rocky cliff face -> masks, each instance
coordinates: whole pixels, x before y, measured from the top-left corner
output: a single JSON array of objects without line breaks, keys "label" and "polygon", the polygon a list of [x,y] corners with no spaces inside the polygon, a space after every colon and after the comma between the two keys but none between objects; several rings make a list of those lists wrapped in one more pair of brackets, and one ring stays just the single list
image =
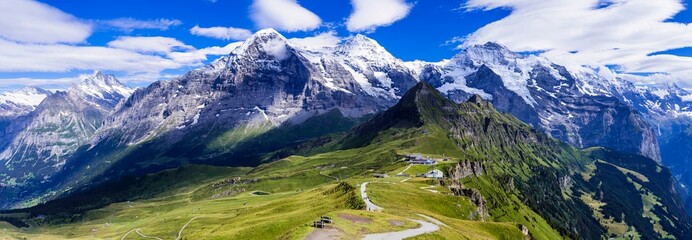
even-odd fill
[{"label": "rocky cliff face", "polygon": [[117,103],[130,94],[131,90],[123,86],[112,76],[97,71],[94,75],[75,85],[65,92],[57,92],[49,96],[38,105],[32,112],[13,121],[9,124],[8,129],[14,129],[16,134],[3,138],[2,152],[0,152],[0,164],[1,179],[3,187],[21,186],[32,181],[43,181],[59,170],[72,153],[87,142],[96,130],[101,127],[106,116],[108,116]]},{"label": "rocky cliff face", "polygon": [[603,94],[603,87],[590,84],[596,76],[571,73],[564,67],[552,63],[545,59],[531,55],[526,56],[511,52],[502,46],[492,43],[479,46],[475,46],[465,50],[451,60],[427,65],[421,69],[420,79],[430,83],[450,98],[458,102],[463,101],[473,94],[477,94],[491,101],[498,110],[511,114],[554,137],[579,147],[605,146],[622,151],[638,153],[660,161],[657,138],[654,130],[635,109],[611,94]]},{"label": "rocky cliff face", "polygon": [[383,110],[397,100],[397,94],[416,83],[414,76],[404,67],[402,62],[389,55],[379,54],[385,50],[375,42],[362,36],[357,36],[336,48],[317,51],[303,49],[294,45],[274,30],[262,30],[236,48],[230,55],[217,60],[210,65],[193,71],[173,80],[154,83],[147,88],[136,91],[107,121],[108,127],[99,132],[92,144],[117,132],[122,136],[121,144],[134,144],[163,134],[175,132],[187,132],[203,128],[229,129],[240,126],[278,126],[286,122],[299,123],[307,118],[336,108],[348,116],[356,117]]}]

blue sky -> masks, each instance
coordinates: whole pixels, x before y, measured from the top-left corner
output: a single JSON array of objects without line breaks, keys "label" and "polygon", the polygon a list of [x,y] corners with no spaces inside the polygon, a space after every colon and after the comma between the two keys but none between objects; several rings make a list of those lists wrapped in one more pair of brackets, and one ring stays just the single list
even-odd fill
[{"label": "blue sky", "polygon": [[[126,17],[143,20],[162,19],[177,19],[183,23],[166,31],[154,30],[135,30],[130,33],[104,30],[96,31],[87,41],[94,45],[103,45],[124,34],[135,36],[172,36],[197,48],[227,44],[229,41],[191,35],[188,30],[197,24],[201,27],[224,26],[243,28],[255,31],[259,29],[249,17],[250,6],[253,0],[218,0],[214,2],[207,0],[189,0],[166,4],[161,1],[124,0],[118,1],[107,0],[82,1],[49,0],[44,2],[83,19],[97,19],[106,20]],[[405,60],[417,60],[436,61],[450,57],[457,52],[456,45],[445,45],[445,42],[457,36],[469,34],[486,24],[500,19],[510,13],[509,9],[498,9],[491,11],[476,11],[466,12],[461,8],[461,1],[439,0],[416,1],[407,17],[387,27],[382,27],[366,35],[376,40],[396,56]],[[321,27],[312,31],[282,32],[287,38],[311,36],[315,33],[335,29],[341,37],[352,34],[342,25],[353,9],[350,0],[300,0],[300,4],[320,17],[324,23],[342,26],[330,27]],[[410,48],[415,47],[415,51]]]},{"label": "blue sky", "polygon": [[141,86],[157,80],[170,78],[228,53],[224,47],[230,43],[243,40],[250,33],[266,27],[273,27],[289,38],[304,38],[326,33],[337,38],[346,38],[359,32],[376,40],[396,56],[406,61],[414,60],[437,61],[451,57],[465,47],[489,41],[496,41],[516,51],[541,51],[545,57],[567,66],[615,66],[624,73],[659,73],[658,78],[677,82],[687,86],[692,85],[692,29],[692,14],[686,8],[690,1],[670,0],[647,1],[639,0],[586,0],[569,3],[559,0],[416,0],[190,0],[180,1],[102,0],[80,1],[48,0],[2,0],[0,4],[0,48],[10,51],[0,51],[0,91],[33,85],[54,89],[64,88],[97,68],[114,74],[130,85]]}]

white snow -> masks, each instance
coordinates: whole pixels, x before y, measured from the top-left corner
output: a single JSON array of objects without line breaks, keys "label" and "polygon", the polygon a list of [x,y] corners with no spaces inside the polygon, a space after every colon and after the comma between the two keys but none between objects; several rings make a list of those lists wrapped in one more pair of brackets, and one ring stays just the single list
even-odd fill
[{"label": "white snow", "polygon": [[260,113],[261,113],[265,120],[270,120],[270,119],[266,113],[266,111],[262,109],[258,106],[255,106],[254,110],[259,112]]},{"label": "white snow", "polygon": [[200,117],[200,113],[198,112],[193,118],[193,122],[190,124],[193,125],[197,124]]},{"label": "white snow", "polygon": [[0,104],[4,103],[8,104],[13,103],[19,105],[29,106],[34,107],[38,106],[48,95],[46,93],[42,93],[37,89],[29,87],[21,89],[15,91],[7,92],[0,94]]},{"label": "white snow", "polygon": [[81,95],[85,95],[103,99],[105,98],[105,94],[118,94],[127,97],[133,93],[135,90],[125,86],[121,83],[112,75],[104,73],[100,71],[96,71],[93,75],[85,77],[81,82],[77,84],[72,86],[68,91],[72,91]]},{"label": "white snow", "polygon": [[692,94],[688,94],[690,95],[681,96],[681,99],[686,102],[692,102]]},{"label": "white snow", "polygon": [[664,89],[657,89],[653,91],[651,91],[651,94],[658,96],[661,99],[663,99],[670,95],[670,92],[668,90]]},{"label": "white snow", "polygon": [[455,68],[451,71],[446,73],[441,77],[449,77],[455,80],[451,83],[446,83],[439,87],[437,90],[447,95],[450,91],[459,90],[472,94],[478,94],[484,99],[488,100],[492,100],[493,96],[487,93],[480,89],[472,88],[467,86],[465,77],[473,72],[473,70],[466,68],[467,69],[461,68]]}]

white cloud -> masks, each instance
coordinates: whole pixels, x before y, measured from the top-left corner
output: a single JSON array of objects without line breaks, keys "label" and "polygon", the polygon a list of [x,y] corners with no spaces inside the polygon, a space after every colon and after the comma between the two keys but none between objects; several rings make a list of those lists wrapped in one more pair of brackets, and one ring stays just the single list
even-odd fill
[{"label": "white cloud", "polygon": [[187,63],[189,65],[198,65],[202,61],[206,61],[208,56],[214,56],[227,55],[242,44],[242,42],[234,42],[222,47],[216,46],[204,48],[192,51],[180,52],[172,52],[168,54],[169,58],[177,62],[183,63]]},{"label": "white cloud", "polygon": [[6,91],[28,86],[40,87],[44,89],[51,90],[63,90],[67,88],[71,85],[80,81],[79,75],[74,77],[58,78],[0,78],[0,91]]},{"label": "white cloud", "polygon": [[[29,53],[16,59],[18,65],[5,68],[0,67],[0,72],[66,72],[71,70],[84,71],[90,71],[94,69],[100,69],[110,71],[120,72],[117,76],[120,81],[129,85],[144,86],[154,81],[170,79],[178,75],[165,74],[164,70],[179,70],[199,66],[211,56],[226,55],[243,43],[235,42],[222,47],[217,46],[199,49],[191,49],[187,51],[173,51],[160,56],[155,56],[133,53],[126,50],[101,47],[87,47],[89,48],[64,45],[56,46],[35,45],[31,47],[47,47],[46,52],[55,52],[57,55],[46,55],[48,59],[39,61],[43,64],[53,60],[56,64],[40,66],[31,66],[33,54]],[[72,77],[58,78],[33,78],[29,77],[11,78],[0,78],[0,91],[15,89],[27,86],[35,86],[51,90],[63,90],[82,79],[81,75]],[[83,56],[88,59],[77,62],[77,58],[65,57],[58,54],[67,54],[71,52]],[[0,54],[0,64],[9,60]],[[108,58],[98,58],[98,54],[110,54]],[[0,47],[6,47],[6,42],[0,41]],[[20,67],[23,62],[26,66]],[[37,55],[39,51],[34,51]]]},{"label": "white cloud", "polygon": [[73,16],[51,6],[31,0],[2,0],[0,3],[0,37],[13,41],[29,43],[73,43],[82,42],[92,34],[92,26],[79,20]]},{"label": "white cloud", "polygon": [[117,19],[101,21],[96,21],[101,25],[107,27],[115,28],[122,31],[129,32],[138,29],[146,29],[167,30],[172,27],[174,27],[182,24],[181,20],[173,19],[166,19],[164,18],[148,20],[141,20],[130,18],[119,18]]},{"label": "white cloud", "polygon": [[132,72],[153,71],[165,69],[172,69],[181,67],[181,65],[173,61],[158,56],[141,54],[126,50],[105,47],[77,46],[61,44],[48,45],[30,44],[23,44],[0,40],[0,49],[4,49],[0,55],[0,72],[67,72],[73,70],[85,70],[100,69]]},{"label": "white cloud", "polygon": [[251,31],[246,29],[229,27],[218,27],[202,28],[197,25],[190,29],[190,33],[194,35],[202,36],[220,39],[225,40],[244,40],[248,38],[252,35]]},{"label": "white cloud", "polygon": [[265,52],[270,55],[279,60],[283,60],[287,58],[288,56],[286,42],[280,39],[273,39],[263,44],[263,47]]},{"label": "white cloud", "polygon": [[[119,43],[118,47],[132,48],[128,49],[110,47],[78,46],[63,44],[26,44],[13,42],[0,39],[0,49],[4,49],[0,55],[0,72],[11,72],[15,73],[88,71],[95,69],[120,72],[128,76],[150,76],[146,79],[136,79],[141,82],[149,82],[161,79],[164,70],[174,70],[192,67],[201,66],[206,61],[208,56],[227,55],[241,43],[232,43],[222,47],[212,47],[197,49],[190,47],[182,48],[164,44],[160,45],[153,44],[136,50],[134,46]],[[142,38],[129,42],[150,41],[146,38]],[[173,45],[188,46],[181,42]],[[124,78],[128,81],[133,81],[133,78]],[[178,41],[172,39],[164,41]],[[159,52],[151,54],[154,50]]]},{"label": "white cloud", "polygon": [[408,3],[404,0],[351,0],[354,9],[347,21],[347,26],[348,30],[353,32],[364,31],[373,31],[375,28],[383,26],[388,26],[402,19],[408,15],[413,5]]},{"label": "white cloud", "polygon": [[650,55],[651,53],[692,46],[692,25],[668,21],[685,8],[681,0],[613,0],[609,1],[597,0],[568,1],[556,0],[516,0],[504,1],[482,0],[469,0],[465,7],[472,10],[477,9],[487,10],[498,8],[509,8],[513,11],[509,16],[485,26],[467,37],[461,47],[493,41],[503,44],[516,51],[546,51],[543,55],[558,63],[575,66],[584,65],[619,65],[624,72],[661,72],[676,75],[675,79],[687,78],[688,84],[692,83],[692,58],[672,55]]},{"label": "white cloud", "polygon": [[251,14],[250,16],[259,28],[273,28],[279,30],[291,32],[298,31],[306,31],[313,30],[319,27],[322,22],[320,18],[312,12],[304,8],[295,0],[254,0],[254,1],[251,7]]},{"label": "white cloud", "polygon": [[312,37],[298,38],[293,38],[289,40],[292,44],[301,48],[309,50],[320,50],[320,49],[336,47],[343,39],[337,36],[335,31],[328,31],[330,32],[325,32]]},{"label": "white cloud", "polygon": [[124,36],[112,41],[107,44],[109,47],[129,50],[137,52],[148,53],[169,53],[175,50],[189,50],[194,49],[194,47],[187,45],[180,41],[174,38],[164,37],[134,37]]}]

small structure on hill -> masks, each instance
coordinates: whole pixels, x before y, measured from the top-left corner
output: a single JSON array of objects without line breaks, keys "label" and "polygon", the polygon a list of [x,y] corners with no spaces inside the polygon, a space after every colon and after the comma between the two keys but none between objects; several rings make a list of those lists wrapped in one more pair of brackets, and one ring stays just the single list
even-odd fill
[{"label": "small structure on hill", "polygon": [[383,173],[375,173],[374,176],[376,178],[387,178],[388,176],[387,174]]},{"label": "small structure on hill", "polygon": [[428,178],[435,178],[437,179],[444,178],[444,175],[442,171],[437,169],[435,169],[425,174],[425,177]]},{"label": "small structure on hill", "polygon": [[410,164],[419,165],[431,165],[436,164],[436,161],[434,159],[427,157],[425,157],[421,154],[408,154],[407,156],[406,154],[406,159]]},{"label": "small structure on hill", "polygon": [[333,223],[333,219],[327,216],[321,216],[319,221],[314,221],[312,226],[316,228],[323,228],[327,226],[327,224],[329,224]]}]

